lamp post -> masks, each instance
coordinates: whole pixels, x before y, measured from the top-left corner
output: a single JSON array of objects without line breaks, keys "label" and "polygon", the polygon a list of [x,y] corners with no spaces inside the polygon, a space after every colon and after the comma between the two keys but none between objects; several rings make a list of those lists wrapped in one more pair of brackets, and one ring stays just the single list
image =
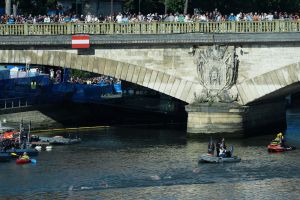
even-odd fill
[{"label": "lamp post", "polygon": [[138,4],[139,2],[139,14],[140,12],[140,6],[141,0],[139,0]]},{"label": "lamp post", "polygon": [[111,15],[113,15],[113,0],[111,0]]},{"label": "lamp post", "polygon": [[10,15],[11,15],[11,0],[5,0],[5,14]]},{"label": "lamp post", "polygon": [[168,2],[169,1],[165,0],[165,4],[164,2],[165,8],[165,14],[167,14],[167,4]]},{"label": "lamp post", "polygon": [[185,0],[184,9],[184,14],[187,14],[188,8],[188,0]]},{"label": "lamp post", "polygon": [[78,0],[75,1],[76,12],[76,16],[78,16]]}]

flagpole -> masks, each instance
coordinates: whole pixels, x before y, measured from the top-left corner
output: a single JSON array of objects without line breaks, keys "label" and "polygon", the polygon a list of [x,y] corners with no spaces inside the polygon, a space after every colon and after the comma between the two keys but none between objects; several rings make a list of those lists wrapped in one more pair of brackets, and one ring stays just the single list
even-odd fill
[{"label": "flagpole", "polygon": [[140,12],[140,6],[141,0],[139,0],[139,14]]},{"label": "flagpole", "polygon": [[31,121],[30,121],[28,126],[27,139],[27,148],[29,148],[30,136],[31,125]]}]

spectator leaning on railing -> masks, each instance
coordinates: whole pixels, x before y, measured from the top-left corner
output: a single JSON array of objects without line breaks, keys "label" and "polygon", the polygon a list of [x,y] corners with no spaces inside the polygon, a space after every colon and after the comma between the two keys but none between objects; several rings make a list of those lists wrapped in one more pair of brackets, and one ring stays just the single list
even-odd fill
[{"label": "spectator leaning on railing", "polygon": [[27,23],[31,24],[50,23],[103,23],[114,22],[119,23],[154,22],[181,22],[179,23],[187,22],[202,22],[239,21],[262,21],[285,20],[299,20],[299,14],[289,14],[286,12],[270,12],[264,13],[252,12],[246,13],[240,12],[235,15],[234,13],[230,13],[230,15],[224,15],[216,9],[210,13],[209,11],[195,14],[194,15],[178,13],[172,13],[161,15],[157,13],[142,14],[142,13],[135,14],[129,13],[120,13],[108,16],[96,15],[91,14],[83,15],[78,16],[70,13],[66,14],[38,15],[36,16],[28,15],[29,16],[19,15],[14,16],[2,15],[0,18],[0,24],[22,24]]}]

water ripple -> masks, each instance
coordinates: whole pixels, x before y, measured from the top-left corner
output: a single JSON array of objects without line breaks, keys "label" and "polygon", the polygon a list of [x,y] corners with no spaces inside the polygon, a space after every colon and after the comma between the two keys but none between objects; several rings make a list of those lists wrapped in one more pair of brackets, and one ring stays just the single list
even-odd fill
[{"label": "water ripple", "polygon": [[[299,150],[277,154],[268,153],[266,147],[271,138],[270,136],[263,136],[239,139],[228,139],[226,144],[235,146],[235,155],[239,155],[243,160],[238,163],[232,163],[210,164],[198,163],[198,156],[202,153],[207,151],[207,138],[196,140],[186,140],[182,143],[182,136],[179,140],[173,139],[174,135],[170,134],[168,139],[165,134],[161,137],[162,130],[151,130],[150,133],[151,137],[146,134],[149,130],[145,129],[143,135],[135,134],[129,137],[111,134],[107,135],[103,134],[96,135],[92,134],[81,135],[85,141],[81,144],[69,146],[55,146],[51,152],[41,152],[37,159],[39,164],[18,166],[13,162],[0,164],[0,199],[207,199],[218,199],[224,197],[223,199],[243,199],[253,197],[260,199],[264,196],[268,199],[276,197],[294,197],[299,187],[300,174],[296,173],[300,169]],[[280,187],[280,194],[274,187]]]}]

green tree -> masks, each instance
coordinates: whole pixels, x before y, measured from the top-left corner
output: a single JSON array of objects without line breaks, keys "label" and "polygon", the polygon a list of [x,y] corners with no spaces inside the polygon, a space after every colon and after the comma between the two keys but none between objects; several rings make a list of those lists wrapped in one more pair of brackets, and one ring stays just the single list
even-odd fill
[{"label": "green tree", "polygon": [[136,5],[135,0],[128,0],[124,2],[124,8],[129,11],[133,11],[137,9]]},{"label": "green tree", "polygon": [[157,12],[158,13],[162,13],[164,8],[164,6],[161,2],[161,0],[125,0],[124,3],[124,10],[136,13],[138,13],[140,6],[140,11],[144,14],[153,13]]},{"label": "green tree", "polygon": [[167,12],[171,12],[176,13],[176,12],[183,13],[184,11],[185,4],[185,0],[168,0],[166,1],[165,1],[167,8]]},{"label": "green tree", "polygon": [[57,4],[57,0],[15,0],[16,4],[18,5],[18,9],[21,14],[25,14],[26,15],[31,14],[35,15],[40,14],[46,14],[47,10],[49,9],[53,9],[55,8]]},{"label": "green tree", "polygon": [[[300,0],[245,0],[247,1],[239,0],[174,0],[124,0],[124,10],[137,13],[139,10],[139,1],[140,3],[140,11],[145,14],[150,13],[154,13],[156,12],[162,14],[166,11],[175,13],[176,12],[182,13],[186,10],[191,14],[194,8],[198,8],[202,11],[211,11],[216,8],[224,14],[232,12],[236,13],[241,12],[262,12],[285,11],[289,13],[300,12]],[[16,4],[18,9],[19,13],[24,14],[45,14],[48,9],[54,9],[57,4],[57,0],[12,0],[12,4]]]},{"label": "green tree", "polygon": [[193,0],[192,3],[192,7],[194,8],[198,8],[203,11],[211,11],[215,9],[216,8],[223,13],[228,13],[232,12],[236,13],[241,12],[264,12],[285,11],[290,13],[293,12],[299,12],[300,10],[300,0],[249,0],[245,1],[237,0],[217,0],[203,1],[199,1]]}]

